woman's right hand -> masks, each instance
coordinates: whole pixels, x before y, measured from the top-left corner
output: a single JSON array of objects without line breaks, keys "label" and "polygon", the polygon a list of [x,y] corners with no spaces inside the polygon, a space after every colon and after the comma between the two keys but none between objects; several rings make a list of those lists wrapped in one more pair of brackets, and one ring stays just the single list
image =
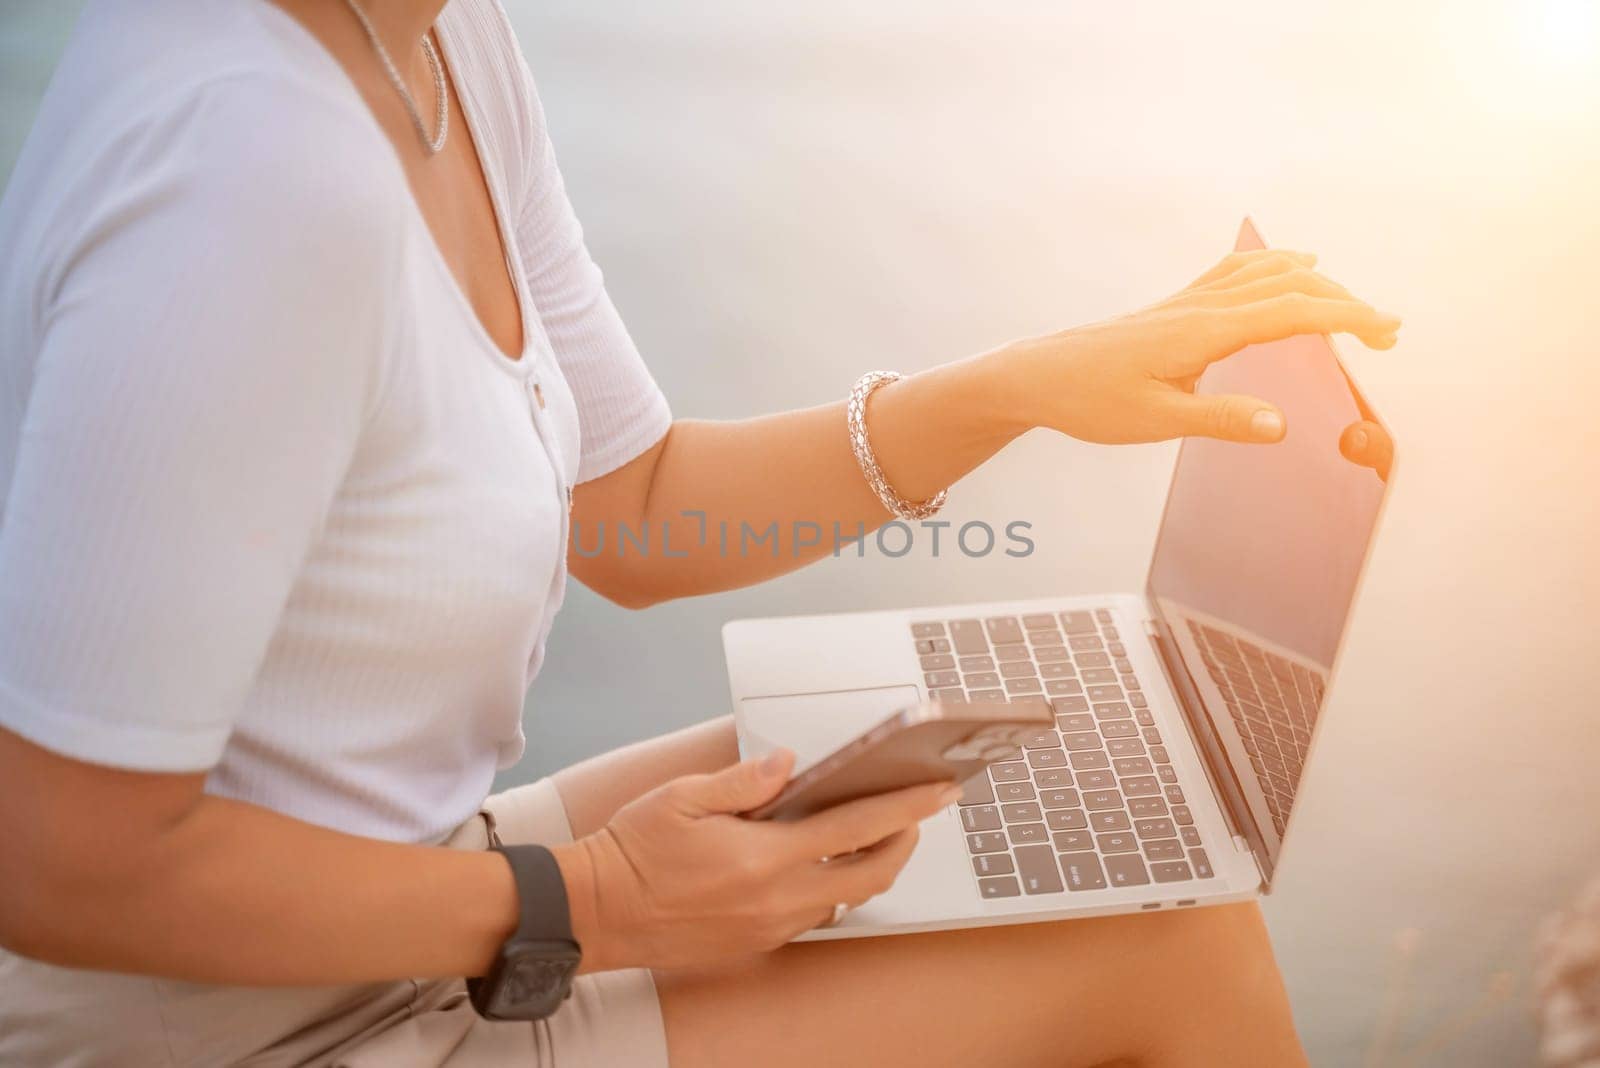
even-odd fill
[{"label": "woman's right hand", "polygon": [[676,779],[624,806],[601,831],[554,850],[568,886],[575,936],[584,949],[584,971],[629,967],[680,967],[775,948],[829,919],[837,902],[855,907],[888,889],[916,846],[918,823],[960,797],[960,787],[945,783],[916,786],[843,804],[802,820],[784,823],[748,820],[739,815],[769,801],[784,787],[793,766],[793,754],[781,749],[764,759],[745,761],[717,772]]}]

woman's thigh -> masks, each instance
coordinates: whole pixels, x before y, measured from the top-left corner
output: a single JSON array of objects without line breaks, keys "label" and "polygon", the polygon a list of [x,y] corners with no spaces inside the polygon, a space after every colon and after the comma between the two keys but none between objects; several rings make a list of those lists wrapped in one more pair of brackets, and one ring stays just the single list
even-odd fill
[{"label": "woman's thigh", "polygon": [[1275,1068],[1306,1064],[1261,917],[1253,903],[1149,914],[853,940],[793,944],[777,952],[708,968],[655,973],[673,1067],[861,1065],[1048,1065],[1060,1068],[1118,1063],[1160,1066],[1260,1065]]},{"label": "woman's thigh", "polygon": [[602,754],[556,772],[553,777],[565,807],[574,838],[599,830],[626,803],[674,778],[717,770],[739,760],[733,717],[725,716]]}]

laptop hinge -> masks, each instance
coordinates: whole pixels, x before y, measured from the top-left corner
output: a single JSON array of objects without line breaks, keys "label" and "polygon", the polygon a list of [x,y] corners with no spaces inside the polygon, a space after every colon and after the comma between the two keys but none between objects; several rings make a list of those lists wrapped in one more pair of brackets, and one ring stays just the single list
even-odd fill
[{"label": "laptop hinge", "polygon": [[1261,835],[1222,743],[1204,707],[1203,700],[1164,623],[1158,618],[1144,620],[1144,628],[1180,707],[1203,763],[1212,791],[1227,822],[1236,849],[1250,852],[1260,873],[1264,890],[1270,888],[1273,867]]}]

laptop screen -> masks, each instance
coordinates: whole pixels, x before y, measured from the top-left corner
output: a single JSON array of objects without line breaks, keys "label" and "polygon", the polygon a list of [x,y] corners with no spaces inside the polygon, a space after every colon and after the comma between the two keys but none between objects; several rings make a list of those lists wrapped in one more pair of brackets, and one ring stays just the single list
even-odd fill
[{"label": "laptop screen", "polygon": [[[1253,347],[1209,367],[1199,383],[1200,393],[1248,393],[1277,403],[1287,417],[1287,437],[1276,445],[1243,445],[1190,437],[1181,448],[1149,576],[1149,589],[1231,764],[1271,863],[1275,865],[1322,701],[1382,503],[1392,461],[1392,443],[1350,381],[1326,338],[1311,335]],[[1247,221],[1238,248],[1264,247]]]}]

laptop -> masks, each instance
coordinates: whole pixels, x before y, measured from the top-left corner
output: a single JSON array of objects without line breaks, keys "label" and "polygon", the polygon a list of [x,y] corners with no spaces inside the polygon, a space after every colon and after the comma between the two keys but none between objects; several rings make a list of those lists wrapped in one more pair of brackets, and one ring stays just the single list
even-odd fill
[{"label": "laptop", "polygon": [[[1243,900],[1269,892],[1293,823],[1296,796],[1311,758],[1346,628],[1394,468],[1359,466],[1340,452],[1341,434],[1358,421],[1388,436],[1324,336],[1304,336],[1249,348],[1207,369],[1200,391],[1259,395],[1281,405],[1289,425],[1283,442],[1262,446],[1186,438],[1180,449],[1144,591],[1093,595],[729,622],[723,636],[740,747],[745,757],[788,746],[803,768],[897,710],[929,698],[982,702],[1041,696],[1052,704],[1057,724],[968,782],[961,801],[925,821],[917,848],[891,890],[804,939],[827,939],[1201,906]],[[1235,246],[1242,250],[1266,247],[1248,218]]]}]

